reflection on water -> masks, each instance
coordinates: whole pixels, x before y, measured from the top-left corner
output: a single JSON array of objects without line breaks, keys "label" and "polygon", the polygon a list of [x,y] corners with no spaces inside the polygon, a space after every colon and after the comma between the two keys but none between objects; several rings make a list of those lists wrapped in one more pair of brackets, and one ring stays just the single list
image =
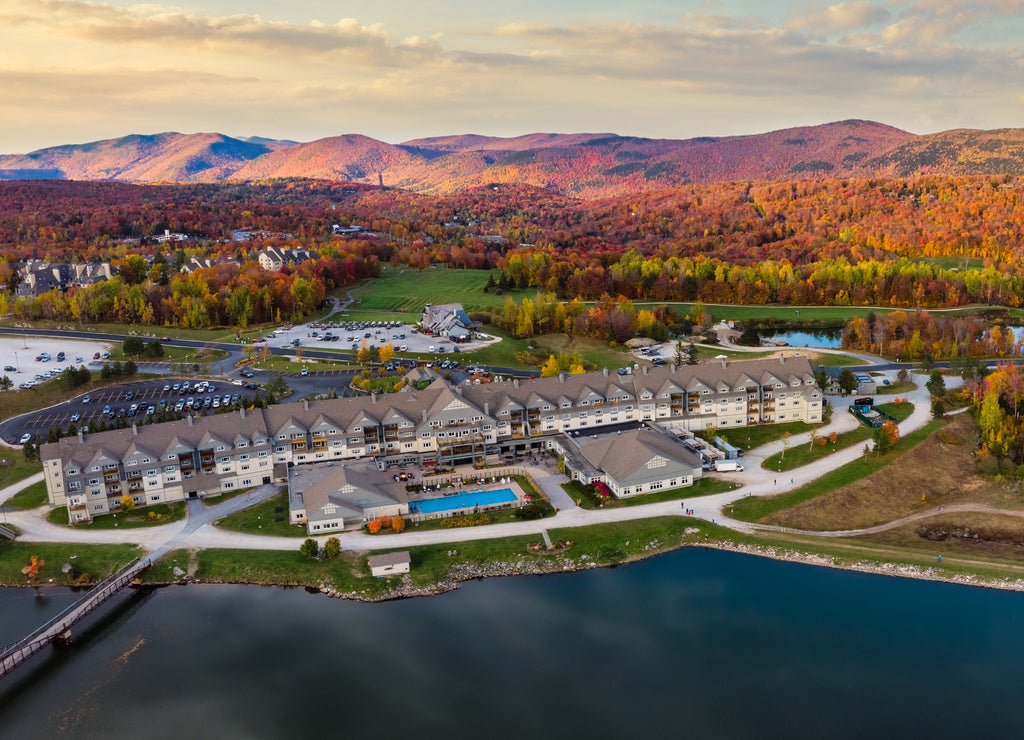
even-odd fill
[{"label": "reflection on water", "polygon": [[[0,685],[0,726],[5,737],[292,738],[297,734],[447,738],[512,737],[950,737],[984,730],[986,736],[1012,736],[1024,729],[1024,707],[1016,695],[1024,670],[1018,656],[1024,652],[1024,595],[807,567],[721,552],[690,549],[615,569],[473,582],[445,596],[368,605],[331,599],[296,589],[196,585],[161,589],[116,608],[98,634],[85,633],[73,649],[35,663],[35,677]],[[18,596],[0,590],[0,609],[18,608]]]},{"label": "reflection on water", "polygon": [[779,342],[785,342],[788,346],[816,348],[841,348],[841,330],[829,331],[811,332],[795,331],[777,332],[773,334],[764,330],[760,332],[763,339]]}]

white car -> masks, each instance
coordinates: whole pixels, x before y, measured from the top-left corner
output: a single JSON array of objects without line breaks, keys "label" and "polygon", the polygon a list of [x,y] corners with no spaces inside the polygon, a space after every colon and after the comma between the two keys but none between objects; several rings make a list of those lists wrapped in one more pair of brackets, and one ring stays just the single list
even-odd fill
[{"label": "white car", "polygon": [[32,441],[33,435],[29,433],[24,433],[19,441],[20,444],[24,444]]}]

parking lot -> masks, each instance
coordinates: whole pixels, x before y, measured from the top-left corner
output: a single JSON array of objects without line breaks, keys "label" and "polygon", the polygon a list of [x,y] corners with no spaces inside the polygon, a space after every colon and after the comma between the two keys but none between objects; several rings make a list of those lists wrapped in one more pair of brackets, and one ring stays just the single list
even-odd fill
[{"label": "parking lot", "polygon": [[[256,389],[218,380],[199,391],[190,391],[197,386],[197,380],[161,379],[133,382],[106,388],[87,394],[82,394],[52,407],[4,422],[0,427],[0,436],[9,443],[17,444],[24,434],[36,435],[45,440],[51,428],[67,429],[72,423],[79,428],[94,426],[101,417],[109,428],[120,419],[127,425],[131,423],[145,423],[160,417],[162,408],[174,411],[181,401],[180,413],[187,411],[185,404],[191,402],[191,409],[194,414],[214,413],[225,407],[236,408],[242,403],[250,404]],[[182,391],[182,385],[189,382],[189,391]],[[216,395],[217,407],[213,406]],[[226,394],[229,401],[223,402]]]},{"label": "parking lot", "polygon": [[410,324],[397,321],[387,322],[382,321],[366,322],[353,321],[346,323],[334,323],[318,322],[292,327],[282,327],[263,337],[273,347],[307,347],[317,349],[335,349],[347,351],[358,350],[364,341],[371,347],[380,347],[390,343],[398,353],[426,353],[469,352],[501,340],[487,335],[480,335],[488,338],[455,344],[452,340],[422,334]]},{"label": "parking lot", "polygon": [[[54,337],[16,336],[0,336],[0,356],[2,364],[2,374],[7,375],[17,388],[24,383],[40,382],[45,376],[56,375],[69,367],[83,364],[88,367],[97,353],[101,357],[111,349],[109,342],[95,341],[80,341]],[[63,360],[57,360],[61,353],[65,354]],[[90,368],[95,370],[98,364]]]}]

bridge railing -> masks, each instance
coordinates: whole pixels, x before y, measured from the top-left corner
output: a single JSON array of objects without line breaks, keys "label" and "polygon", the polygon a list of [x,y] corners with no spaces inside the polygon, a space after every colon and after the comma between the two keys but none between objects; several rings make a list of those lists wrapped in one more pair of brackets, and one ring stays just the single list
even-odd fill
[{"label": "bridge railing", "polygon": [[[20,652],[22,660],[35,653],[76,621],[88,614],[111,595],[122,588],[140,572],[151,565],[151,560],[135,558],[117,571],[103,579],[79,599],[25,637],[5,647],[0,653],[0,676],[7,672],[7,663],[10,657]],[[75,618],[68,622],[73,615]]]}]

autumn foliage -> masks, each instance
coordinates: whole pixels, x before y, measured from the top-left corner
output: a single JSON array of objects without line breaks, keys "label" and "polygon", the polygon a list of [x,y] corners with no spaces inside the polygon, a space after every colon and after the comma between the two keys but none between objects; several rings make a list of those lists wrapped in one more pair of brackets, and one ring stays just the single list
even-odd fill
[{"label": "autumn foliage", "polygon": [[28,564],[21,569],[22,574],[26,575],[33,581],[38,575],[40,568],[46,563],[36,555],[32,555]]}]

